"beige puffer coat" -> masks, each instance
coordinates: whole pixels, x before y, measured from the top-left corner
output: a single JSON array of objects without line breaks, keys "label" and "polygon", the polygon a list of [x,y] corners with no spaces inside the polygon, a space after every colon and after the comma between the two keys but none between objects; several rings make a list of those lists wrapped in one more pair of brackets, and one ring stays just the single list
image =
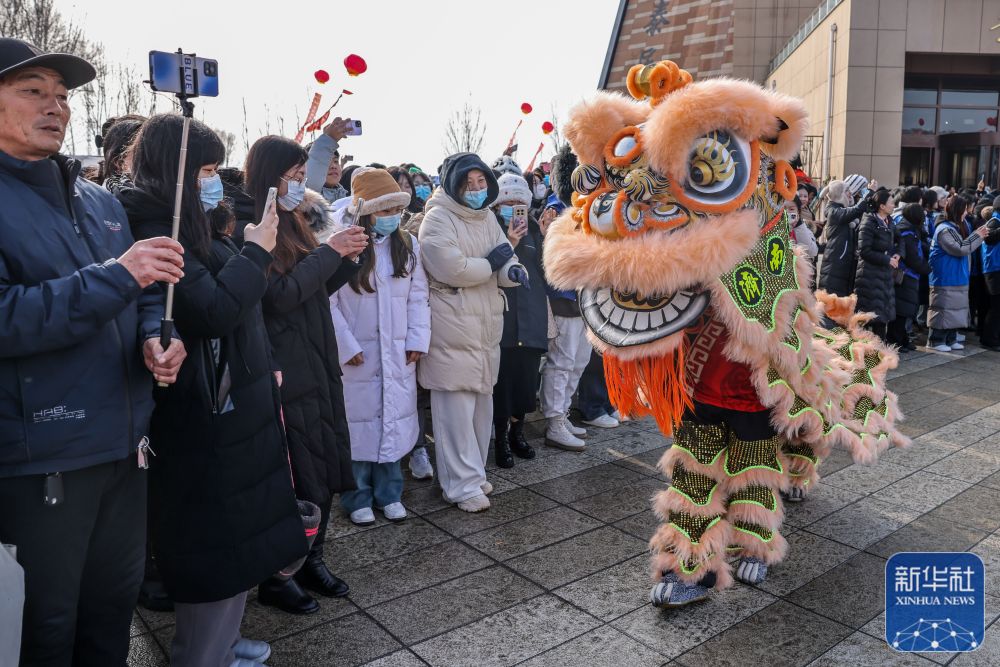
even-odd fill
[{"label": "beige puffer coat", "polygon": [[516,256],[497,272],[493,272],[485,257],[497,246],[508,241],[493,212],[487,208],[474,210],[455,201],[439,188],[429,200],[419,233],[421,258],[428,277],[431,309],[431,335],[429,351],[418,364],[418,382],[426,389],[442,391],[468,391],[490,395],[498,375],[505,300],[499,287],[511,287],[516,284],[508,278],[508,269],[518,263]]}]

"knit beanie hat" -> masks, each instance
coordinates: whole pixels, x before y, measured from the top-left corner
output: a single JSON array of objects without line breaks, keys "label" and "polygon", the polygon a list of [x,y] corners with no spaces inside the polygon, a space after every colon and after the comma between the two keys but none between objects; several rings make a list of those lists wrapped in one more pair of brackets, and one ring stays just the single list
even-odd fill
[{"label": "knit beanie hat", "polygon": [[929,189],[933,191],[937,194],[939,203],[943,204],[944,199],[948,198],[950,193],[941,186],[933,186]]},{"label": "knit beanie hat", "polygon": [[523,205],[530,206],[532,199],[532,194],[525,179],[521,176],[516,174],[506,173],[498,177],[499,194],[496,200],[498,202],[514,201]]},{"label": "knit beanie hat", "polygon": [[493,171],[499,176],[506,174],[512,174],[521,175],[521,169],[510,156],[504,155],[497,159],[492,166]]},{"label": "knit beanie hat", "polygon": [[[348,208],[349,213],[353,215],[364,215],[397,207],[406,207],[410,201],[410,195],[401,191],[399,185],[389,172],[384,169],[379,169],[364,167],[358,169],[352,174],[351,183],[351,203]],[[359,199],[364,199],[364,206],[357,212],[357,204]]]},{"label": "knit beanie hat", "polygon": [[852,174],[843,180],[845,184],[852,196],[857,196],[867,185],[869,181],[866,177],[859,174]]}]

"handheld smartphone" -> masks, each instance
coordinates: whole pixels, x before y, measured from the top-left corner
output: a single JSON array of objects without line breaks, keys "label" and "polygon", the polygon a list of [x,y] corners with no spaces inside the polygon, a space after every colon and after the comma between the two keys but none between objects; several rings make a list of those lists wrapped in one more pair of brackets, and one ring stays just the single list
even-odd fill
[{"label": "handheld smartphone", "polygon": [[154,91],[180,94],[190,97],[204,96],[215,97],[219,95],[218,72],[218,64],[216,60],[210,60],[187,54],[156,51],[149,51],[150,78],[148,82]]},{"label": "handheld smartphone", "polygon": [[359,120],[353,120],[347,131],[347,136],[362,136],[362,122]]},{"label": "handheld smartphone", "polygon": [[277,187],[270,187],[268,191],[267,196],[265,202],[264,211],[267,212],[275,203],[277,196]]},{"label": "handheld smartphone", "polygon": [[363,208],[365,203],[365,199],[359,197],[356,205],[355,212],[351,220],[351,224],[357,226],[361,224],[360,220],[362,216],[361,216],[360,212]]},{"label": "handheld smartphone", "polygon": [[527,225],[528,217],[527,219],[528,211],[527,206],[523,205],[515,205],[513,208],[513,214],[511,223],[512,227],[522,227]]}]

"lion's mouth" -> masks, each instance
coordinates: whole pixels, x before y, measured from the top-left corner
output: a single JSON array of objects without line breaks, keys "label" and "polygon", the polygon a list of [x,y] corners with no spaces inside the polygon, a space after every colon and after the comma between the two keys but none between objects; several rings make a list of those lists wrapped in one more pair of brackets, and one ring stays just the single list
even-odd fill
[{"label": "lion's mouth", "polygon": [[585,323],[599,339],[611,346],[624,347],[645,344],[664,338],[689,326],[708,306],[710,298],[708,291],[698,292],[689,289],[681,290],[669,296],[645,295],[634,293],[624,293],[608,288],[588,288],[579,291],[579,303]]}]

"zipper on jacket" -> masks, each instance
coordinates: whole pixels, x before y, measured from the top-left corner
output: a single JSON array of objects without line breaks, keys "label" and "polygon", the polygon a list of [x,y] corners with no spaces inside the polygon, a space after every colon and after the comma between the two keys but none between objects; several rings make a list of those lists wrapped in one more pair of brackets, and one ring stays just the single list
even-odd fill
[{"label": "zipper on jacket", "polygon": [[[113,328],[123,362],[123,370],[126,404],[126,409],[128,413],[128,433],[126,442],[129,442],[129,455],[131,452],[131,440],[134,435],[133,408],[132,404],[128,357],[125,350],[124,339],[119,326],[118,318],[116,316]],[[75,209],[73,205],[73,200],[75,189],[75,183],[68,183],[66,192],[67,200],[67,206],[74,229],[86,248],[92,260],[96,263],[102,263],[95,254],[90,244],[83,235],[78,223]]]}]

